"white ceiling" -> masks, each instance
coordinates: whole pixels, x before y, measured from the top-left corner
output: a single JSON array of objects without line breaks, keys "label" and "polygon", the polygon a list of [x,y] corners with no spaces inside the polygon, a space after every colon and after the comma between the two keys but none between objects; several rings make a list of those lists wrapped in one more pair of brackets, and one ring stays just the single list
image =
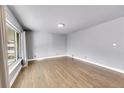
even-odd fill
[{"label": "white ceiling", "polygon": [[[95,25],[108,21],[124,16],[124,7],[122,6],[95,6],[91,5],[87,6],[81,5],[83,6],[69,6],[71,5],[65,6],[54,6],[46,5],[48,6],[38,5],[25,5],[27,6],[21,5],[22,6],[15,5],[17,6],[9,6],[9,7],[15,16],[24,28],[25,27],[30,29],[33,31],[39,31],[57,33],[68,33],[76,31],[83,29],[85,29],[94,25]],[[59,23],[64,23],[65,25],[65,27],[63,28],[58,28],[57,25]]]}]

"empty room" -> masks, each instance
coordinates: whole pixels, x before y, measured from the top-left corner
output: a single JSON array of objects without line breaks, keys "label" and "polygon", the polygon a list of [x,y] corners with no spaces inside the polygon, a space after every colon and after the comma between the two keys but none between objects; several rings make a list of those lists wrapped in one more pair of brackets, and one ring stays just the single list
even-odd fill
[{"label": "empty room", "polygon": [[124,35],[124,5],[4,5],[0,5],[0,58],[1,62],[0,67],[0,87],[7,88],[123,88],[124,86]]}]

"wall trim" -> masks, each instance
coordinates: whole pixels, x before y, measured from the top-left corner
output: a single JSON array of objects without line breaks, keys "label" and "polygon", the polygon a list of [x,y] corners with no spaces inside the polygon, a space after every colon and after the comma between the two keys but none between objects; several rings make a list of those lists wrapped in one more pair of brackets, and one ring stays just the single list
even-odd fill
[{"label": "wall trim", "polygon": [[14,61],[14,65],[13,63],[12,66],[9,66],[9,75],[14,71],[17,66],[21,63],[22,59],[18,59],[15,63]]},{"label": "wall trim", "polygon": [[[19,74],[22,68],[22,66],[19,67],[19,68],[10,82],[10,88],[14,82]],[[19,65],[19,64],[18,63],[18,65]]]},{"label": "wall trim", "polygon": [[73,58],[71,55],[67,55],[67,56],[75,59],[80,60],[84,62],[96,65],[102,67],[106,69],[112,70],[117,72],[122,73],[124,74],[124,70],[119,69],[108,66],[101,64],[88,60],[75,56]]},{"label": "wall trim", "polygon": [[1,5],[0,6],[0,60],[1,60],[0,64],[1,62],[0,67],[0,87],[7,88],[9,87],[9,78],[8,71],[7,56],[7,45],[6,47],[7,43],[6,33],[6,29],[5,26],[6,28],[5,15],[5,7]]},{"label": "wall trim", "polygon": [[40,58],[28,59],[28,63],[30,61],[38,60],[42,60],[52,58],[65,57],[70,57],[75,59],[80,60],[84,62],[96,65],[102,67],[106,69],[112,70],[117,72],[122,73],[124,74],[124,70],[119,69],[108,66],[101,64],[88,60],[75,56],[72,57],[71,55],[56,55],[58,56],[53,56]]},{"label": "wall trim", "polygon": [[39,58],[28,59],[28,63],[30,61],[38,60],[42,60],[52,58],[65,57],[68,55],[55,55],[57,56],[52,56]]},{"label": "wall trim", "polygon": [[15,31],[19,33],[20,32],[21,32],[18,28],[11,23],[7,18],[6,21],[7,25],[13,29]]}]

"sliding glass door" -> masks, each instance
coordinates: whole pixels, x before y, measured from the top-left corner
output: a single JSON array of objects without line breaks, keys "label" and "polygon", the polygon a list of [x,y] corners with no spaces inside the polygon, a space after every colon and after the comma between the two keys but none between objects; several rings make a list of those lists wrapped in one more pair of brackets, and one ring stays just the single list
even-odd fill
[{"label": "sliding glass door", "polygon": [[17,61],[19,57],[18,56],[19,50],[18,52],[19,48],[19,33],[17,31],[16,32],[14,28],[9,25],[8,24],[6,28],[7,38],[7,45],[8,59],[8,65],[10,65]]}]

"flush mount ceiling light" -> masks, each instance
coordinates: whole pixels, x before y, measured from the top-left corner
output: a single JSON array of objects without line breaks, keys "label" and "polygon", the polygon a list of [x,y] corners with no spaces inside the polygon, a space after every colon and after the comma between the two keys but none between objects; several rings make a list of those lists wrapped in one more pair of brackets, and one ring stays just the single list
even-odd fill
[{"label": "flush mount ceiling light", "polygon": [[115,43],[113,43],[113,46],[117,46],[117,44]]},{"label": "flush mount ceiling light", "polygon": [[58,28],[63,28],[65,25],[66,24],[60,23],[58,24]]}]

